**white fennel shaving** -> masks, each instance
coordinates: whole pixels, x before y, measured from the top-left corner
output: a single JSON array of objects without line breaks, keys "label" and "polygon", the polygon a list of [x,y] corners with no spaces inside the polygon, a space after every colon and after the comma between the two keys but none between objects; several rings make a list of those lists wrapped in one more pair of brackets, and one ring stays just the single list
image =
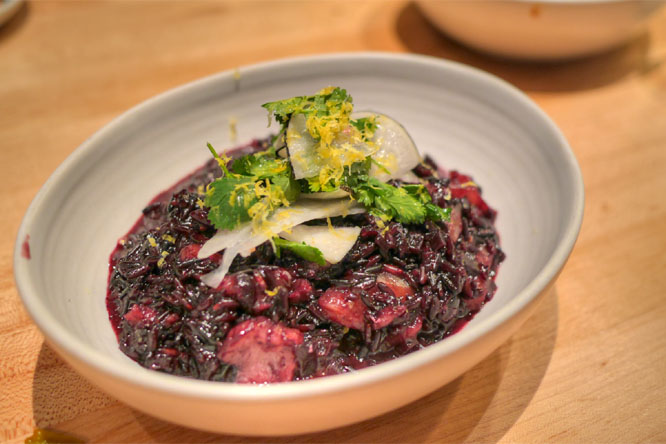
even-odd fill
[{"label": "white fennel shaving", "polygon": [[398,178],[410,171],[420,163],[422,159],[414,142],[409,134],[403,126],[395,120],[385,115],[371,112],[357,112],[352,114],[352,118],[357,119],[375,116],[375,123],[377,127],[374,134],[372,141],[378,147],[377,151],[372,154],[372,158],[384,167],[390,174],[373,164],[369,174],[382,181],[387,181],[393,178]]},{"label": "white fennel shaving", "polygon": [[[382,168],[373,163],[369,174],[384,182],[394,178],[401,178],[406,177],[408,182],[419,183],[418,178],[410,171],[422,161],[421,157],[415,144],[403,126],[393,119],[385,115],[371,112],[356,112],[351,115],[352,119],[370,118],[374,117],[376,128],[371,142],[372,146],[362,142],[356,143],[353,147],[366,155],[370,155]],[[324,164],[316,149],[317,141],[310,136],[303,115],[298,115],[291,119],[287,137],[287,144],[296,178],[309,177],[318,174]],[[301,197],[309,199],[334,199],[349,195],[341,189],[331,192],[304,193]]]},{"label": "white fennel shaving", "polygon": [[361,227],[341,227],[331,228],[327,226],[315,226],[300,225],[292,227],[291,232],[286,232],[280,233],[280,237],[294,242],[303,243],[316,248],[321,251],[325,260],[332,264],[340,262],[355,243],[361,231]]},{"label": "white fennel shaving", "polygon": [[254,230],[250,221],[233,230],[220,230],[204,244],[198,254],[199,259],[206,258],[224,249],[222,263],[218,268],[200,278],[208,286],[217,288],[227,273],[235,257],[239,254],[247,256],[259,245],[282,232],[289,232],[295,226],[311,220],[365,212],[364,207],[348,199],[341,199],[337,201],[320,201],[312,200],[297,202],[288,207],[283,207],[275,211],[264,223],[260,231]]}]

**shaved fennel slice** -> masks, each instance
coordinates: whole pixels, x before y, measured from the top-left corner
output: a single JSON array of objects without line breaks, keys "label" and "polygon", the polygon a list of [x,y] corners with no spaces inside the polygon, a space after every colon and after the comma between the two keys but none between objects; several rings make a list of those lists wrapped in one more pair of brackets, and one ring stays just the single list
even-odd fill
[{"label": "shaved fennel slice", "polygon": [[332,264],[340,262],[355,243],[361,231],[361,227],[339,227],[298,225],[293,227],[290,232],[284,232],[280,233],[280,237],[294,242],[303,243],[319,249],[322,253],[325,260]]},{"label": "shaved fennel slice", "polygon": [[390,174],[387,173],[375,165],[371,169],[370,174],[383,182],[393,178],[398,178],[411,170],[415,167],[422,161],[421,156],[413,140],[405,128],[395,120],[385,115],[371,112],[356,112],[351,115],[352,119],[357,119],[375,116],[375,123],[377,127],[372,140],[378,148],[377,151],[372,154],[372,158],[386,168]]},{"label": "shaved fennel slice", "polygon": [[312,137],[307,126],[307,118],[302,114],[295,114],[290,118],[286,134],[286,144],[288,148],[291,165],[296,179],[308,178],[318,176],[323,169],[332,165],[326,160],[326,156],[334,156],[340,165],[348,165],[373,153],[376,149],[361,141],[350,140],[349,131],[343,131],[337,134],[331,144],[336,153],[330,152],[325,156],[321,153],[320,141]]},{"label": "shaved fennel slice", "polygon": [[422,180],[411,171],[408,171],[408,172],[400,176],[399,179],[407,183],[414,183],[418,184],[423,182]]},{"label": "shaved fennel slice", "polygon": [[301,193],[301,197],[308,199],[324,200],[331,199],[336,199],[344,197],[349,196],[349,193],[341,189],[336,189],[338,190],[327,192]]},{"label": "shaved fennel slice", "polygon": [[202,259],[207,258],[216,253],[233,245],[251,234],[251,230],[252,228],[251,223],[248,222],[233,230],[218,230],[215,235],[203,244],[197,255],[198,259]]},{"label": "shaved fennel slice", "polygon": [[[356,112],[350,116],[355,120],[374,116],[377,127],[373,136],[374,148],[363,143],[355,145],[357,149],[368,154],[389,172],[373,164],[370,170],[370,175],[384,182],[391,179],[400,178],[409,182],[419,183],[418,178],[410,171],[422,161],[420,154],[415,144],[403,126],[393,119],[385,115],[371,112]],[[291,119],[287,142],[290,151],[292,166],[296,168],[302,168],[301,174],[305,177],[316,175],[322,167],[320,158],[316,154],[316,142],[307,131],[305,124],[305,117],[301,115]],[[332,199],[339,198],[347,193],[341,189],[331,192],[302,193],[301,197],[309,199]]]},{"label": "shaved fennel slice", "polygon": [[220,230],[203,245],[198,255],[199,258],[204,258],[224,249],[222,263],[218,268],[200,278],[208,286],[217,288],[227,273],[235,257],[239,254],[247,256],[259,245],[281,232],[288,231],[293,227],[307,221],[311,220],[365,212],[365,208],[348,199],[341,199],[337,201],[311,201],[297,202],[289,207],[283,207],[277,210],[268,218],[262,231],[258,232],[254,231],[250,222],[246,223],[234,230]]},{"label": "shaved fennel slice", "polygon": [[274,236],[285,231],[290,231],[292,227],[311,220],[350,214],[358,214],[366,211],[362,205],[348,199],[340,199],[336,201],[305,201],[291,206],[287,208],[282,208],[276,211],[269,219],[270,228],[268,232],[264,231],[260,232],[253,232],[251,236],[244,241],[244,247],[239,250],[240,254],[245,257],[252,253],[257,246]]},{"label": "shaved fennel slice", "polygon": [[289,156],[295,179],[317,176],[324,165],[316,150],[317,141],[311,136],[307,128],[305,115],[301,114],[296,114],[290,119],[286,135],[286,142],[289,152]]}]

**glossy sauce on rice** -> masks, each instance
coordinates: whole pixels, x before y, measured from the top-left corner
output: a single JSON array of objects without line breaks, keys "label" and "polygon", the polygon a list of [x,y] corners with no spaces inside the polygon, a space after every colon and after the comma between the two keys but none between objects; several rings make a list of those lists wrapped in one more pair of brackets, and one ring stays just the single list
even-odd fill
[{"label": "glossy sauce on rice", "polygon": [[[423,182],[435,205],[451,209],[451,221],[419,224],[381,223],[367,213],[330,219],[333,227],[360,226],[359,238],[341,262],[323,267],[284,250],[278,259],[269,241],[259,246],[248,258],[237,256],[219,288],[209,288],[199,278],[219,266],[221,254],[198,260],[197,251],[216,231],[207,218],[207,208],[202,205],[202,189],[221,173],[214,159],[158,196],[146,207],[136,224],[120,241],[110,257],[107,308],[122,351],[145,368],[206,380],[248,383],[282,382],[344,373],[387,361],[420,349],[441,340],[461,329],[494,295],[497,270],[504,257],[494,225],[496,212],[483,201],[479,187],[467,176],[454,171],[445,172],[428,159],[412,171]],[[253,142],[230,153],[233,157],[266,149],[266,140]],[[308,224],[328,224],[325,219]]]}]

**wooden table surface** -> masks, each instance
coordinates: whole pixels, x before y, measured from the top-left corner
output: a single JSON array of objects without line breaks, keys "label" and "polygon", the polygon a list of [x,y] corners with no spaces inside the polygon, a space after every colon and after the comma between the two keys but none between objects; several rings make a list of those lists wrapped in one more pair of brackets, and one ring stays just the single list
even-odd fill
[{"label": "wooden table surface", "polygon": [[[501,61],[475,53],[438,34],[425,20],[415,5],[405,1],[197,2],[117,2],[43,1],[27,3],[13,20],[0,29],[0,199],[3,214],[0,225],[0,441],[20,442],[37,427],[67,431],[93,442],[464,442],[589,443],[666,442],[666,106],[666,9],[654,18],[647,33],[618,50],[580,61],[548,65]],[[579,240],[552,293],[516,335],[469,372],[424,399],[373,420],[324,433],[267,440],[209,434],[169,424],[125,406],[83,380],[55,355],[22,308],[13,279],[12,252],[20,219],[39,188],[59,164],[93,132],[130,107],[162,91],[206,75],[245,64],[294,55],[369,50],[423,53],[456,60],[488,70],[521,88],[547,112],[567,135],[583,171],[586,195],[585,217]]]}]

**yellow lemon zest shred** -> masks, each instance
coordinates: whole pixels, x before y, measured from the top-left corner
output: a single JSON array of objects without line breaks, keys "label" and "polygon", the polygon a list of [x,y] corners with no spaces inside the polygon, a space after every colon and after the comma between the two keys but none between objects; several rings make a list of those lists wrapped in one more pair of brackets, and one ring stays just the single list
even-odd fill
[{"label": "yellow lemon zest shred", "polygon": [[238,124],[237,118],[233,116],[229,118],[229,136],[231,143],[236,142],[237,138],[237,122]]},{"label": "yellow lemon zest shred", "polygon": [[224,153],[219,153],[217,158],[216,159],[221,168],[224,170],[226,169],[226,166],[232,159]]},{"label": "yellow lemon zest shred", "polygon": [[[341,103],[330,100],[326,102],[327,111],[324,115],[310,114],[306,120],[306,128],[310,135],[318,141],[315,147],[317,155],[322,161],[323,166],[320,170],[317,178],[322,186],[330,183],[335,187],[339,187],[345,168],[355,163],[364,161],[367,156],[374,154],[377,150],[377,146],[372,140],[374,133],[374,115],[366,120],[361,130],[351,123],[351,114],[353,110],[352,102],[345,102]],[[321,90],[319,94],[326,95],[331,93],[335,88],[328,87]],[[304,161],[295,155],[293,160],[300,162]],[[359,149],[359,144],[363,144],[365,149]],[[296,134],[289,133],[290,138]]]},{"label": "yellow lemon zest shred", "polygon": [[[241,183],[235,186],[234,190],[230,193],[229,204],[230,206],[234,206],[236,200],[239,192],[242,191],[247,191],[249,188],[250,184],[251,183],[247,182],[245,183]],[[246,205],[248,204],[247,199],[246,199],[244,203]]]},{"label": "yellow lemon zest shred", "polygon": [[176,241],[176,239],[172,236],[168,234],[164,234],[162,237],[162,239],[170,243],[175,243]]}]

